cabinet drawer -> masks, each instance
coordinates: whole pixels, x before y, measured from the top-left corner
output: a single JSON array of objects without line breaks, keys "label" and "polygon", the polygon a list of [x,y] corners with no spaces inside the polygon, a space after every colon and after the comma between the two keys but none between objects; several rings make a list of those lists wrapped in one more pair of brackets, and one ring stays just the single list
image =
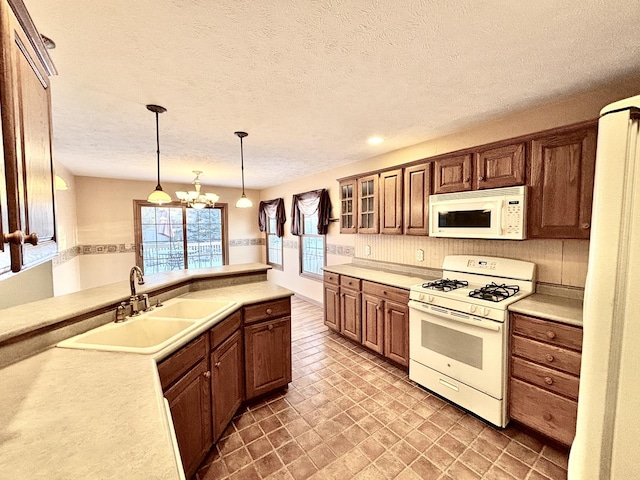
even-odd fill
[{"label": "cabinet drawer", "polygon": [[562,347],[569,348],[574,350],[581,351],[582,347],[582,329],[580,328],[515,313],[512,316],[513,333]]},{"label": "cabinet drawer", "polygon": [[207,336],[205,333],[182,348],[157,365],[158,371],[162,387],[164,391],[196,363],[207,356],[208,350]]},{"label": "cabinet drawer", "polygon": [[509,417],[522,423],[565,445],[571,445],[575,435],[577,411],[577,402],[562,397],[516,379],[511,378],[510,384]]},{"label": "cabinet drawer", "polygon": [[247,306],[244,307],[244,314],[245,324],[250,324],[267,319],[285,316],[289,316],[291,311],[290,302],[290,297],[286,298]]},{"label": "cabinet drawer", "polygon": [[213,327],[213,328],[210,332],[210,338],[211,350],[215,349],[219,345],[232,334],[241,327],[242,319],[242,312],[239,310],[234,313]]},{"label": "cabinet drawer", "polygon": [[334,273],[326,272],[325,270],[323,278],[325,283],[328,283],[334,285],[339,285],[339,275]]},{"label": "cabinet drawer", "polygon": [[511,376],[515,377],[533,384],[541,388],[569,397],[574,400],[578,400],[579,382],[579,378],[572,375],[541,366],[516,357],[512,357],[511,362]]},{"label": "cabinet drawer", "polygon": [[348,288],[355,290],[360,290],[361,288],[361,280],[356,278],[342,275],[340,277],[340,286]]},{"label": "cabinet drawer", "polygon": [[367,281],[362,281],[362,292],[401,303],[408,303],[409,299],[409,292],[398,288]]},{"label": "cabinet drawer", "polygon": [[572,374],[578,376],[580,372],[581,354],[576,352],[526,338],[516,335],[512,335],[512,354],[552,368],[558,369]]}]

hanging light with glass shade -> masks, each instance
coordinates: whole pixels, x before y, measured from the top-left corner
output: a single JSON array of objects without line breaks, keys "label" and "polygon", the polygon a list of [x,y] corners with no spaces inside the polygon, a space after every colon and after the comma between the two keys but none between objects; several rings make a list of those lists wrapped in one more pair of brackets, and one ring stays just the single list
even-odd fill
[{"label": "hanging light with glass shade", "polygon": [[159,124],[158,115],[167,111],[164,107],[157,105],[146,105],[146,108],[150,111],[155,113],[156,119],[156,129],[157,151],[157,185],[154,191],[148,196],[147,201],[153,203],[160,205],[172,202],[170,195],[163,191],[160,182],[160,157],[159,134]]},{"label": "hanging light with glass shade", "polygon": [[215,206],[215,204],[220,198],[216,193],[201,193],[201,185],[199,177],[204,172],[195,170],[193,172],[196,176],[193,182],[196,190],[190,191],[176,191],[176,196],[181,202],[183,204],[190,208],[201,209],[208,207],[211,208]]},{"label": "hanging light with glass shade", "polygon": [[254,206],[250,199],[247,198],[245,194],[244,181],[244,172],[243,149],[243,140],[249,133],[238,131],[233,133],[240,138],[241,152],[241,162],[242,184],[242,194],[240,199],[236,203],[236,208],[248,208]]}]

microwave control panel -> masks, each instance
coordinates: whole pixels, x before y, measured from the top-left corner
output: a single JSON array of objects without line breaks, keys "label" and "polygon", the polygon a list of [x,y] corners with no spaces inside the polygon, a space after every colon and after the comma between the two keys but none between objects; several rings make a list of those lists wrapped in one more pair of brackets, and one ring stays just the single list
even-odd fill
[{"label": "microwave control panel", "polygon": [[506,200],[506,234],[521,234],[522,224],[521,220],[523,216],[522,206],[522,202],[519,200]]}]

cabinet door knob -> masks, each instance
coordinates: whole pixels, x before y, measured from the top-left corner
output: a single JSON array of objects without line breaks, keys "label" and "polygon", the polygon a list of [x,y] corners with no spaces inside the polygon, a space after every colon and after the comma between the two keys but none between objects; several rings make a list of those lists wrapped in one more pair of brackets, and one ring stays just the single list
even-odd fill
[{"label": "cabinet door knob", "polygon": [[554,339],[556,336],[555,332],[551,331],[547,331],[546,334],[546,336],[550,339]]},{"label": "cabinet door knob", "polygon": [[470,181],[470,177],[465,177],[464,182],[465,183],[471,182]]},{"label": "cabinet door knob", "polygon": [[543,419],[547,421],[551,421],[553,417],[552,416],[550,413],[547,412],[543,414]]},{"label": "cabinet door knob", "polygon": [[485,177],[483,176],[479,176],[478,179],[478,181],[483,182],[485,181]]},{"label": "cabinet door knob", "polygon": [[550,354],[547,354],[545,357],[548,362],[553,362],[554,360],[554,356]]},{"label": "cabinet door knob", "polygon": [[590,223],[585,223],[581,224],[580,228],[585,230],[590,228]]},{"label": "cabinet door knob", "polygon": [[210,378],[211,376],[211,372],[209,371],[205,371],[203,375],[205,376],[203,377]]},{"label": "cabinet door knob", "polygon": [[268,326],[268,330],[271,331],[273,331],[274,328],[272,324],[269,324]]},{"label": "cabinet door knob", "polygon": [[219,361],[215,363],[214,366],[215,368],[219,368],[220,367],[220,363]]},{"label": "cabinet door knob", "polygon": [[4,243],[12,243],[18,245],[28,243],[35,246],[38,242],[38,236],[35,232],[28,235],[25,235],[21,230],[17,230],[9,234],[4,233],[3,237]]},{"label": "cabinet door knob", "polygon": [[271,308],[267,308],[266,310],[266,314],[270,315],[272,314],[272,310]]},{"label": "cabinet door knob", "polygon": [[552,385],[554,382],[552,378],[547,376],[547,377],[544,378],[545,383],[548,385]]}]

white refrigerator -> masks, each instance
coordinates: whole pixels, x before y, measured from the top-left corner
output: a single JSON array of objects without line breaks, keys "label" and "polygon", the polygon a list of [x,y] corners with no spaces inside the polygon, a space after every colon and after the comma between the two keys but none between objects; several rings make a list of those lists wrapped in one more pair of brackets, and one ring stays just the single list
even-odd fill
[{"label": "white refrigerator", "polygon": [[599,123],[592,223],[584,304],[584,334],[576,436],[570,452],[568,476],[570,480],[640,479],[640,146],[639,135],[640,113],[640,95],[608,105],[602,110]]}]

